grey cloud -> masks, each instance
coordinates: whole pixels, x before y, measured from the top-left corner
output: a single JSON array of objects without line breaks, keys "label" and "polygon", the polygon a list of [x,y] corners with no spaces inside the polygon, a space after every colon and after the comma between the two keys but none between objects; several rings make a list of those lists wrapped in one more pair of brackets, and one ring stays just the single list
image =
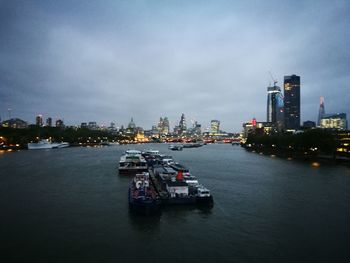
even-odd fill
[{"label": "grey cloud", "polygon": [[189,119],[196,119],[206,128],[212,118],[221,120],[222,128],[229,131],[240,131],[242,122],[255,117],[259,120],[266,120],[266,88],[271,80],[267,71],[271,70],[282,86],[283,76],[295,73],[302,77],[302,120],[316,119],[319,96],[326,96],[326,110],[349,112],[350,94],[347,90],[349,81],[349,56],[350,34],[348,29],[350,5],[345,1],[336,1],[332,4],[326,1],[295,3],[291,1],[276,2],[186,1],[140,1],[68,2],[44,1],[6,2],[0,5],[1,14],[0,41],[0,112],[2,117],[6,116],[7,107],[11,107],[18,116],[29,121],[34,121],[35,115],[43,112],[47,115],[63,117],[69,125],[92,120],[102,123],[116,122],[119,126],[128,122],[133,115],[136,124],[149,128],[162,116],[168,116],[172,125],[176,125],[183,111]]}]

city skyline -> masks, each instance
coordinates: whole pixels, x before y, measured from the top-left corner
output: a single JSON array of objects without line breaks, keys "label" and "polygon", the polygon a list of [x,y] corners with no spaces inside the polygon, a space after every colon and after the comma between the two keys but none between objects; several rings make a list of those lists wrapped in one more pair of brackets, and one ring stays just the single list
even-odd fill
[{"label": "city skyline", "polygon": [[[111,121],[126,125],[133,116],[140,127],[149,127],[157,122],[160,116],[168,116],[172,126],[177,125],[181,113],[185,113],[188,125],[190,120],[209,126],[210,120],[219,119],[222,130],[240,132],[242,123],[255,117],[259,121],[266,120],[266,87],[270,80],[269,73],[270,69],[281,87],[285,76],[295,74],[301,77],[301,122],[308,120],[317,121],[320,95],[327,98],[327,108],[331,112],[343,112],[350,116],[349,107],[350,95],[347,91],[349,80],[349,50],[350,38],[348,29],[350,4],[345,1],[337,1],[330,3],[326,1],[297,3],[287,1],[282,3],[273,1],[256,3],[218,1],[214,3],[191,1],[162,2],[158,1],[118,2],[94,2],[76,1],[72,4],[64,1],[59,3],[43,1],[1,1],[0,6],[1,36],[0,53],[0,115],[4,121],[8,116],[8,108],[12,108],[12,116],[31,122],[39,114],[56,119],[63,119],[67,125],[78,124],[85,121],[95,121],[108,125]],[[293,14],[293,19],[286,19],[287,14]]]}]

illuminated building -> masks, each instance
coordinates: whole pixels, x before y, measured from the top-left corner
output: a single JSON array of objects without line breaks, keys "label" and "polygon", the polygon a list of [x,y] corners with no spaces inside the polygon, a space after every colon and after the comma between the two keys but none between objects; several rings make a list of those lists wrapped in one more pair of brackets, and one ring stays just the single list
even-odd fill
[{"label": "illuminated building", "polygon": [[325,97],[320,97],[320,101],[319,112],[318,117],[317,126],[320,126],[321,120],[322,118],[325,114],[324,98]]},{"label": "illuminated building", "polygon": [[295,130],[300,128],[300,76],[294,75],[290,75],[292,76],[285,76],[284,79],[284,125],[287,130],[289,129],[293,129]]},{"label": "illuminated building", "polygon": [[347,130],[347,121],[346,114],[344,113],[338,113],[334,114],[324,114],[320,121],[320,127],[323,128],[328,129],[343,130],[341,131]]},{"label": "illuminated building", "polygon": [[28,123],[18,118],[11,118],[13,119],[6,120],[1,123],[3,128],[4,127],[18,129],[23,129],[28,127]]},{"label": "illuminated building", "polygon": [[243,130],[241,136],[242,134],[243,139],[245,139],[247,138],[249,134],[259,132],[265,134],[269,134],[274,130],[274,126],[272,123],[268,122],[257,122],[255,118],[253,118],[252,121],[244,123],[243,124]]},{"label": "illuminated building", "polygon": [[220,121],[218,120],[211,120],[211,132],[209,132],[213,135],[215,135],[219,133],[220,129]]},{"label": "illuminated building", "polygon": [[266,88],[268,93],[267,96],[267,122],[269,122],[273,124],[280,130],[282,129],[284,120],[283,109],[283,97],[281,92],[281,88],[275,85],[271,87]]},{"label": "illuminated building", "polygon": [[337,135],[337,147],[336,149],[337,155],[341,156],[345,156],[349,158],[350,158],[350,132],[339,132]]},{"label": "illuminated building", "polygon": [[143,130],[144,129],[138,128],[136,133],[135,140],[135,141],[140,142],[147,142],[149,141],[148,138],[145,137],[145,134]]},{"label": "illuminated building", "polygon": [[43,119],[41,114],[37,116],[36,117],[36,124],[37,126],[42,127],[43,125]]}]

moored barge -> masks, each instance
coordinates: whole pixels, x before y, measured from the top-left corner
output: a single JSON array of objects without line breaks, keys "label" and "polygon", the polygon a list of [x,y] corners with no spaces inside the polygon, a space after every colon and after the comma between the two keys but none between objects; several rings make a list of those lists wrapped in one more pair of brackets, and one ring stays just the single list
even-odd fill
[{"label": "moored barge", "polygon": [[149,179],[149,173],[145,172],[140,174],[136,174],[132,180],[129,187],[129,205],[130,211],[138,213],[147,214],[152,214],[160,211],[161,200],[151,181]]},{"label": "moored barge", "polygon": [[124,155],[122,155],[119,162],[119,166],[118,171],[119,169],[119,174],[134,175],[138,174],[136,173],[148,172],[148,168],[147,163],[144,157],[142,156],[141,151],[135,150],[127,150]]}]

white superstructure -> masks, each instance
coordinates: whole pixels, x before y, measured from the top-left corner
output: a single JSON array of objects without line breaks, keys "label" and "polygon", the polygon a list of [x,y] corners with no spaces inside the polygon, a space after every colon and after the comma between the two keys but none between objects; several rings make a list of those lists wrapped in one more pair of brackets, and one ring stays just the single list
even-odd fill
[{"label": "white superstructure", "polygon": [[35,143],[28,143],[28,145],[27,145],[29,150],[40,149],[46,149],[61,148],[68,147],[69,145],[69,143],[65,142],[57,143],[53,143],[48,140],[40,140],[39,142]]}]

